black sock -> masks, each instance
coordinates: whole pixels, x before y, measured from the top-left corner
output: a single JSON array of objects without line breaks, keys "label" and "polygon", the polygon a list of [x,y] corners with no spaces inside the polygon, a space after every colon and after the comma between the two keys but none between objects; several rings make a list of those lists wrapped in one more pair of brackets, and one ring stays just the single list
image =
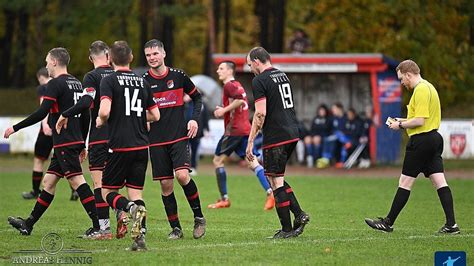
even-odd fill
[{"label": "black sock", "polygon": [[104,200],[102,197],[101,190],[101,188],[95,188],[94,191],[95,200],[98,216],[99,219],[108,219],[110,218],[109,211],[109,205]]},{"label": "black sock", "polygon": [[388,215],[387,216],[389,225],[393,225],[397,217],[401,211],[404,207],[408,200],[410,195],[410,190],[407,190],[403,188],[399,187],[393,200],[391,208]]},{"label": "black sock", "polygon": [[129,211],[130,203],[131,203],[128,199],[124,197],[120,194],[116,192],[111,192],[106,195],[106,200],[107,202],[113,209],[120,210],[127,212]]},{"label": "black sock", "polygon": [[162,199],[168,219],[170,225],[172,229],[173,228],[177,227],[181,229],[181,225],[180,224],[178,215],[177,204],[174,192],[167,196],[162,195]]},{"label": "black sock", "polygon": [[290,208],[291,212],[295,215],[295,217],[299,216],[302,212],[302,210],[300,206],[292,189],[289,184],[285,181],[284,183],[284,187],[286,192],[288,195],[290,202]]},{"label": "black sock", "polygon": [[282,230],[286,232],[288,232],[292,230],[291,220],[290,213],[290,200],[288,195],[285,190],[284,186],[273,191],[275,199],[276,210],[281,224],[282,226]]},{"label": "black sock", "polygon": [[444,211],[446,219],[446,225],[451,226],[456,225],[454,213],[453,199],[452,194],[450,188],[447,186],[438,189],[437,192]]},{"label": "black sock", "polygon": [[[146,217],[147,216],[143,217],[142,224],[142,232],[145,233],[146,233]],[[135,204],[140,205],[144,207],[146,207],[144,201],[142,200],[134,200],[134,202]]]},{"label": "black sock", "polygon": [[43,190],[40,194],[30,215],[26,220],[26,224],[28,227],[32,227],[40,218],[47,209],[53,200],[54,199],[54,195],[47,192],[47,191]]},{"label": "black sock", "polygon": [[33,192],[37,194],[41,193],[40,192],[40,186],[43,175],[43,172],[32,171],[32,184]]},{"label": "black sock", "polygon": [[189,182],[187,185],[182,186],[183,189],[186,197],[191,208],[194,214],[194,217],[203,217],[203,216],[201,208],[199,195],[196,184],[195,183],[191,178]]},{"label": "black sock", "polygon": [[95,200],[94,195],[91,190],[88,184],[87,183],[83,183],[76,190],[80,198],[82,204],[87,213],[92,221],[94,229],[95,228],[100,229],[100,227],[97,214],[97,210],[95,204]]}]

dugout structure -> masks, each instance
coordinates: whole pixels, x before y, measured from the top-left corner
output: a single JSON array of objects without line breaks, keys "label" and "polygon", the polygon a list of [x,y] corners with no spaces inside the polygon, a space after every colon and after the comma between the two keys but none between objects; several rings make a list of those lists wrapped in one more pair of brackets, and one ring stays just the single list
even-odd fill
[{"label": "dugout structure", "polygon": [[[363,112],[366,106],[372,106],[374,111],[374,118],[375,122],[370,131],[371,144],[370,149],[373,162],[382,163],[393,163],[399,159],[400,151],[401,135],[397,132],[393,132],[385,126],[384,122],[388,116],[395,117],[401,117],[401,85],[397,78],[395,69],[399,62],[381,54],[272,54],[272,62],[275,67],[287,73],[291,81],[292,89],[295,100],[295,107],[298,118],[302,120],[309,126],[318,106],[323,103],[329,106],[335,102],[341,102],[345,108],[352,107],[359,113]],[[251,81],[254,76],[246,64],[246,54],[213,54],[213,60],[216,66],[222,61],[229,60],[236,62],[236,77],[246,89],[249,100],[253,104],[253,95],[251,91]]]}]

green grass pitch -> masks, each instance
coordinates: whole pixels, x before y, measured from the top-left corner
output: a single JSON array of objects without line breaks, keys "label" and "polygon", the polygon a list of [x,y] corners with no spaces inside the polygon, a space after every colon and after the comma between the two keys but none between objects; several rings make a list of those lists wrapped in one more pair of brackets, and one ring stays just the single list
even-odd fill
[{"label": "green grass pitch", "polygon": [[[352,265],[433,265],[435,251],[466,251],[468,264],[474,263],[474,213],[473,202],[474,180],[452,178],[448,180],[454,194],[456,217],[462,233],[455,236],[440,236],[435,233],[444,222],[444,215],[436,193],[428,180],[420,177],[415,185],[407,205],[396,222],[394,232],[389,234],[372,230],[364,223],[364,218],[385,215],[389,208],[398,183],[397,178],[352,178],[348,176],[319,178],[315,169],[313,177],[299,177],[288,173],[287,179],[292,186],[303,209],[311,215],[311,220],[303,235],[295,239],[273,241],[265,238],[272,235],[279,225],[275,210],[263,212],[265,195],[254,176],[236,176],[228,171],[228,184],[232,205],[230,209],[210,210],[204,208],[219,196],[213,173],[203,174],[195,178],[201,197],[201,201],[208,224],[206,237],[197,241],[192,238],[192,214],[181,188],[175,183],[180,218],[184,231],[184,239],[172,241],[166,238],[170,230],[162,204],[158,183],[152,182],[149,174],[146,181],[144,196],[148,211],[147,252],[132,253],[124,250],[132,244],[128,234],[125,239],[104,241],[85,240],[76,238],[91,225],[80,203],[69,201],[70,192],[66,180],[61,181],[53,203],[35,227],[31,236],[22,236],[8,225],[7,219],[9,215],[27,217],[35,202],[22,200],[20,193],[30,188],[30,172],[26,170],[3,171],[0,175],[0,220],[0,264],[11,264],[13,258],[23,254],[15,253],[20,250],[41,249],[41,238],[48,233],[55,232],[62,237],[65,249],[80,249],[90,252],[93,264],[109,265],[226,264],[309,264],[314,265],[329,264]],[[72,253],[60,256],[77,256]],[[115,229],[115,220],[111,223]]]}]

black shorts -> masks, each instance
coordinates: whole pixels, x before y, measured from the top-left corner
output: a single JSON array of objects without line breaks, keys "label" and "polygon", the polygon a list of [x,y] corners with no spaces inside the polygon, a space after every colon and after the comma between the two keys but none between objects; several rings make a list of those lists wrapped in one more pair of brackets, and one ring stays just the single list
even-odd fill
[{"label": "black shorts", "polygon": [[184,169],[190,170],[190,152],[189,150],[188,139],[165,145],[155,146],[150,146],[150,156],[152,164],[152,168],[153,180],[173,179],[174,175],[173,171]]},{"label": "black shorts", "polygon": [[82,170],[79,156],[84,147],[82,144],[80,145],[74,145],[54,148],[53,156],[52,156],[50,165],[47,171],[48,174],[53,174],[59,177],[65,177],[67,178],[79,175],[82,175]]},{"label": "black shorts", "polygon": [[103,172],[102,183],[102,188],[113,189],[119,189],[125,186],[135,189],[143,190],[148,160],[148,149],[142,149],[140,150],[121,152],[114,152],[109,155],[109,159]]},{"label": "black shorts", "polygon": [[290,157],[296,146],[297,142],[293,142],[281,145],[269,148],[263,150],[263,166],[265,170],[265,175],[269,177],[280,177],[284,176],[287,162]]},{"label": "black shorts", "polygon": [[441,156],[443,151],[443,137],[435,130],[429,132],[417,134],[410,137],[406,147],[406,152],[403,164],[402,174],[408,176],[416,178],[420,172],[424,173],[425,177],[429,177],[431,174],[444,172],[443,161]]},{"label": "black shorts", "polygon": [[[216,147],[215,154],[216,155],[218,156],[224,154],[228,156],[230,156],[234,151],[240,158],[244,159],[246,155],[246,149],[248,142],[248,136],[233,136],[223,135],[219,141]],[[255,146],[254,145],[253,153],[256,157],[260,156]]]},{"label": "black shorts", "polygon": [[53,143],[52,136],[48,136],[43,133],[44,132],[39,132],[37,139],[35,143],[34,152],[35,157],[36,157],[42,160],[46,160],[48,159],[53,147]]},{"label": "black shorts", "polygon": [[88,150],[89,166],[89,170],[92,171],[103,171],[107,162],[109,154],[109,147],[107,143],[102,143],[98,144],[90,145]]}]

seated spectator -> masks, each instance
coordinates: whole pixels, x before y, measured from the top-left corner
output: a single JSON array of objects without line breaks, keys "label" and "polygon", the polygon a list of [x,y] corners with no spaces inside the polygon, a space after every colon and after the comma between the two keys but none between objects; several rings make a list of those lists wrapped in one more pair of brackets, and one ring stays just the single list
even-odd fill
[{"label": "seated spectator", "polygon": [[366,145],[364,149],[361,154],[361,156],[358,167],[361,168],[369,168],[371,164],[370,147],[370,129],[373,124],[373,110],[371,106],[367,106],[364,115],[362,119],[363,126],[362,135],[360,139],[360,143],[366,143]]},{"label": "seated spectator", "polygon": [[343,132],[347,137],[350,142],[352,147],[347,150],[347,155],[350,155],[360,143],[360,138],[362,137],[363,131],[363,125],[361,120],[358,116],[354,108],[349,108],[347,112],[347,119],[345,125],[344,131]]},{"label": "seated spectator", "polygon": [[288,47],[291,52],[294,53],[298,54],[303,53],[308,49],[310,48],[311,44],[309,39],[306,33],[301,29],[296,29],[294,32],[293,36],[290,40],[288,44]]},{"label": "seated spectator", "polygon": [[304,141],[306,149],[306,157],[307,167],[312,168],[314,165],[314,161],[320,158],[322,149],[323,139],[328,136],[331,132],[331,122],[328,115],[328,109],[326,105],[323,104],[318,107],[316,116],[313,118],[311,126],[310,135],[306,137]]},{"label": "seated spectator", "polygon": [[296,157],[299,164],[304,164],[305,154],[305,148],[307,140],[307,139],[311,140],[311,136],[304,123],[302,120],[298,120],[299,140],[297,143],[296,148]]},{"label": "seated spectator", "polygon": [[348,137],[344,133],[344,127],[347,119],[344,113],[343,105],[339,102],[332,105],[331,110],[333,114],[331,121],[331,134],[323,139],[323,150],[322,157],[317,160],[317,168],[324,168],[329,166],[331,161],[335,156],[336,149],[337,145],[341,144],[340,154],[338,154],[338,159],[336,163],[337,168],[343,168],[343,163],[347,158],[347,152],[352,146],[352,144]]}]

